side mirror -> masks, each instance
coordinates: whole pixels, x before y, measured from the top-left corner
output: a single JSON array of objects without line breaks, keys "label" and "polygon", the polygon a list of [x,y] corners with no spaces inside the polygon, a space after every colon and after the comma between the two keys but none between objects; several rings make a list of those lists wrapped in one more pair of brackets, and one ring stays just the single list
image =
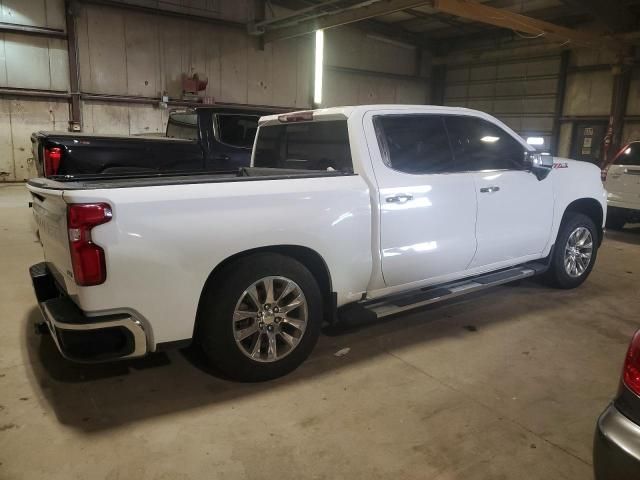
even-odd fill
[{"label": "side mirror", "polygon": [[538,153],[527,152],[526,156],[527,158],[527,163],[530,165],[531,171],[538,179],[538,180],[542,180],[547,177],[553,167],[554,160],[552,155],[542,155]]}]

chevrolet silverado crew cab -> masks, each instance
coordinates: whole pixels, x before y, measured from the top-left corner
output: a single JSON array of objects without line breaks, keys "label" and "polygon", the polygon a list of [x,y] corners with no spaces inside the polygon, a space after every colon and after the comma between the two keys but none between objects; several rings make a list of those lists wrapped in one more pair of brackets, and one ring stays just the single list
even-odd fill
[{"label": "chevrolet silverado crew cab", "polygon": [[28,184],[46,260],[30,270],[43,318],[63,356],[73,360],[88,361],[135,357],[196,341],[219,371],[240,380],[266,380],[292,371],[310,354],[324,321],[348,318],[378,318],[533,275],[543,275],[550,284],[562,288],[578,287],[594,267],[606,216],[606,194],[596,165],[537,155],[517,134],[492,116],[468,109],[427,106],[376,105],[325,109],[261,117],[250,166],[233,173],[137,178],[32,179]]},{"label": "chevrolet silverado crew cab", "polygon": [[640,222],[640,142],[635,141],[628,144],[616,155],[611,163],[602,173],[603,178],[608,195],[608,208],[607,227],[613,229],[622,229],[626,223]]}]

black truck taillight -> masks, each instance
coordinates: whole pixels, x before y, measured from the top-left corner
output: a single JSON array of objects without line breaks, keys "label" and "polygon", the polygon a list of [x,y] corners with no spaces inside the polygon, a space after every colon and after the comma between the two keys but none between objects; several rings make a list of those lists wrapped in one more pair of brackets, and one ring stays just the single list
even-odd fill
[{"label": "black truck taillight", "polygon": [[92,203],[88,204],[68,204],[67,214],[68,236],[75,282],[80,286],[87,286],[98,285],[106,281],[106,265],[104,251],[101,247],[92,242],[91,231],[96,226],[109,222],[112,217],[111,207],[105,203]]},{"label": "black truck taillight", "polygon": [[45,176],[57,175],[59,170],[62,156],[62,149],[59,147],[45,147],[44,152],[44,170]]},{"label": "black truck taillight", "polygon": [[640,329],[634,336],[627,352],[623,369],[622,379],[627,388],[640,397]]}]

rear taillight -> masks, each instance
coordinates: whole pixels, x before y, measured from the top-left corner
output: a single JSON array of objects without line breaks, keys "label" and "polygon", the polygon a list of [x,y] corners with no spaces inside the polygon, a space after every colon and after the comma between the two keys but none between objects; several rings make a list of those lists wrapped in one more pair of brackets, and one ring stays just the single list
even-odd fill
[{"label": "rear taillight", "polygon": [[57,175],[59,170],[61,161],[62,153],[62,149],[59,147],[50,147],[44,149],[44,168],[45,176]]},{"label": "rear taillight", "polygon": [[640,330],[634,336],[629,347],[625,360],[623,371],[623,382],[631,391],[640,396]]},{"label": "rear taillight", "polygon": [[67,219],[69,244],[75,281],[78,286],[89,286],[101,284],[106,280],[106,267],[104,250],[92,242],[91,231],[94,227],[110,221],[112,217],[111,207],[105,203],[97,203],[95,204],[69,204],[67,212]]}]

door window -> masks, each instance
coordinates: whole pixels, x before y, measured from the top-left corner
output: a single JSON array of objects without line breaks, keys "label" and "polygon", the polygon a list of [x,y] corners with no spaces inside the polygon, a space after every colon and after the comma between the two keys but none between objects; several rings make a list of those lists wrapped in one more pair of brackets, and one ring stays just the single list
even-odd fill
[{"label": "door window", "polygon": [[215,114],[214,122],[217,116],[218,137],[220,142],[237,147],[252,148],[257,129],[259,117],[250,115]]},{"label": "door window", "polygon": [[527,167],[525,161],[527,149],[508,133],[496,125],[480,118],[460,116],[445,116],[445,122],[453,150],[457,171],[510,170],[523,170]]},{"label": "door window", "polygon": [[442,117],[435,115],[388,115],[373,117],[380,148],[389,167],[405,173],[416,174],[424,174],[445,173],[454,171],[453,158]]}]

